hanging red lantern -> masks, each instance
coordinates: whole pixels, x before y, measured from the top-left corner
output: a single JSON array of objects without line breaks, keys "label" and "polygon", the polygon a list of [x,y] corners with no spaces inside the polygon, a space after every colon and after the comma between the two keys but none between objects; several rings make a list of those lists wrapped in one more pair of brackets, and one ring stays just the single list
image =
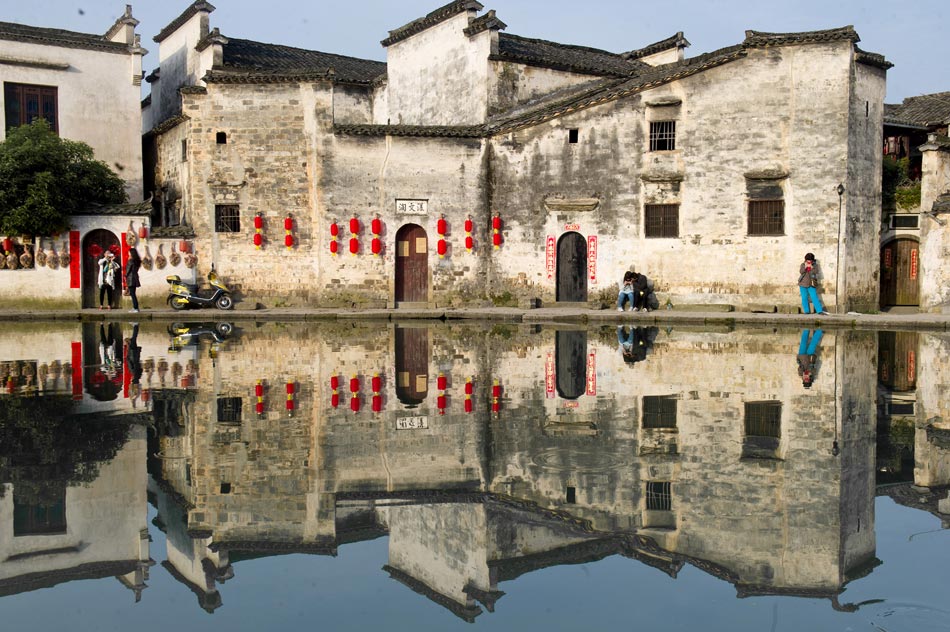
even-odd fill
[{"label": "hanging red lantern", "polygon": [[253,242],[255,246],[259,249],[261,248],[263,240],[262,238],[262,234],[260,233],[255,233],[253,236]]},{"label": "hanging red lantern", "polygon": [[494,232],[492,237],[493,241],[493,244],[496,249],[499,248],[502,242],[502,237],[500,233],[496,232]]},{"label": "hanging red lantern", "polygon": [[443,236],[447,234],[447,223],[443,216],[437,220],[437,233]]},{"label": "hanging red lantern", "polygon": [[500,231],[502,227],[502,221],[499,215],[495,215],[492,219],[492,226],[493,230]]},{"label": "hanging red lantern", "polygon": [[336,238],[339,234],[339,228],[338,224],[334,222],[330,224],[330,233],[332,237]]},{"label": "hanging red lantern", "polygon": [[447,398],[444,394],[440,394],[437,398],[437,408],[444,411],[446,407],[447,402]]},{"label": "hanging red lantern", "polygon": [[339,389],[340,379],[338,375],[333,375],[330,379],[330,383],[331,389],[335,391]]},{"label": "hanging red lantern", "polygon": [[492,412],[496,414],[500,412],[500,403],[496,401],[494,401],[491,406]]},{"label": "hanging red lantern", "polygon": [[294,239],[293,235],[289,233],[285,235],[285,245],[288,249],[293,247],[294,243]]},{"label": "hanging red lantern", "polygon": [[381,395],[374,395],[372,398],[372,410],[375,414],[381,412],[382,408],[382,401],[383,399]]},{"label": "hanging red lantern", "polygon": [[492,398],[501,398],[501,387],[498,381],[495,380],[492,387]]},{"label": "hanging red lantern", "polygon": [[255,411],[258,416],[262,416],[264,413],[264,406],[263,402],[257,402],[255,406]]},{"label": "hanging red lantern", "polygon": [[381,391],[382,380],[378,373],[372,377],[371,382],[371,387],[372,391],[377,392]]},{"label": "hanging red lantern", "polygon": [[178,248],[181,253],[186,254],[190,252],[190,246],[187,240],[181,240],[179,243]]},{"label": "hanging red lantern", "polygon": [[2,243],[3,247],[5,253],[10,253],[13,249],[13,240],[8,237],[4,238]]},{"label": "hanging red lantern", "polygon": [[371,242],[371,250],[374,256],[379,256],[381,252],[382,246],[382,242],[378,237],[374,237]]},{"label": "hanging red lantern", "polygon": [[360,382],[358,376],[354,375],[350,380],[349,389],[351,393],[355,393],[359,391],[360,387]]},{"label": "hanging red lantern", "polygon": [[442,391],[446,390],[447,386],[447,379],[444,374],[440,374],[437,378],[437,389]]},{"label": "hanging red lantern", "polygon": [[331,241],[330,244],[330,251],[332,255],[337,255],[339,250],[339,245],[337,241]]},{"label": "hanging red lantern", "polygon": [[349,251],[352,255],[356,255],[359,250],[359,240],[355,236],[350,239],[349,244]]},{"label": "hanging red lantern", "polygon": [[382,223],[378,216],[371,221],[371,229],[372,233],[377,235],[381,234],[382,230]]},{"label": "hanging red lantern", "polygon": [[338,408],[339,406],[340,401],[340,397],[339,393],[335,392],[331,395],[331,406],[334,408]]},{"label": "hanging red lantern", "polygon": [[440,238],[437,243],[437,252],[440,258],[444,257],[447,251],[447,243],[445,239]]},{"label": "hanging red lantern", "polygon": [[292,216],[288,215],[284,220],[284,227],[285,231],[292,231],[293,229],[293,221]]},{"label": "hanging red lantern", "polygon": [[258,381],[255,386],[255,396],[259,398],[263,396],[264,390],[263,385],[261,381]]},{"label": "hanging red lantern", "polygon": [[465,220],[464,225],[464,231],[467,233],[471,233],[473,230],[473,222],[470,216]]},{"label": "hanging red lantern", "polygon": [[292,398],[288,398],[286,402],[286,410],[291,412],[293,411],[295,407],[295,403],[293,399]]},{"label": "hanging red lantern", "polygon": [[350,407],[353,412],[359,412],[361,403],[361,401],[358,395],[354,394],[350,401]]},{"label": "hanging red lantern", "polygon": [[261,213],[257,213],[254,217],[254,226],[255,230],[260,230],[263,226],[263,219]]},{"label": "hanging red lantern", "polygon": [[471,413],[473,410],[473,400],[470,398],[466,398],[465,402],[464,403],[464,409],[465,413]]},{"label": "hanging red lantern", "polygon": [[294,397],[295,391],[295,382],[287,382],[285,387],[286,393],[286,410],[292,414],[295,408],[295,401]]},{"label": "hanging red lantern", "polygon": [[295,384],[292,382],[288,382],[286,385],[286,391],[287,395],[292,396],[295,392]]},{"label": "hanging red lantern", "polygon": [[465,237],[465,246],[466,250],[470,251],[473,250],[474,244],[473,236],[469,235]]},{"label": "hanging red lantern", "polygon": [[139,238],[143,239],[147,239],[148,235],[148,227],[143,224],[139,226],[138,233]]},{"label": "hanging red lantern", "polygon": [[464,391],[466,395],[472,395],[473,393],[473,383],[471,379],[469,379],[471,378],[467,379],[464,387]]},{"label": "hanging red lantern", "polygon": [[351,234],[358,234],[360,229],[360,223],[358,218],[354,216],[349,221],[349,229]]}]

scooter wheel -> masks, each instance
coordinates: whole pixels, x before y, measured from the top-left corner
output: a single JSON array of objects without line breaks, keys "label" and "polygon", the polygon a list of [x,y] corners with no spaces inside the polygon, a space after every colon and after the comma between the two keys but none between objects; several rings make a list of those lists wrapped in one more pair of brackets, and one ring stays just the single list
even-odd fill
[{"label": "scooter wheel", "polygon": [[216,332],[222,336],[227,336],[231,334],[233,330],[233,324],[225,322],[220,322],[215,325]]},{"label": "scooter wheel", "polygon": [[233,301],[230,296],[225,294],[221,296],[217,299],[215,303],[216,307],[222,310],[230,310],[233,306]]},{"label": "scooter wheel", "polygon": [[187,300],[181,299],[175,296],[170,296],[167,301],[169,305],[173,310],[180,311],[185,309],[189,306]]}]

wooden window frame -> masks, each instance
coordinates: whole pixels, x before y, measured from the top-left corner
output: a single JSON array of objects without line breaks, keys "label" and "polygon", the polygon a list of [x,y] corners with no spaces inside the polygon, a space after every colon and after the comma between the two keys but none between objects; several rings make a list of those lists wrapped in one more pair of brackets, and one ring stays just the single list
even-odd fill
[{"label": "wooden window frame", "polygon": [[744,432],[746,437],[763,437],[773,439],[781,439],[781,432],[782,402],[775,400],[751,402],[744,402]]},{"label": "wooden window frame", "polygon": [[[10,82],[3,82],[5,130],[18,126],[32,123],[36,118],[43,118],[49,123],[51,128],[55,133],[59,134],[58,117],[58,90],[57,86],[51,86]],[[28,111],[27,100],[30,96],[35,96],[37,100],[37,107],[35,115],[31,116]],[[11,107],[14,102],[17,106],[16,111]],[[12,116],[16,116],[17,120],[13,121]]]},{"label": "wooden window frame", "polygon": [[650,121],[649,138],[649,152],[666,151],[676,151],[676,120],[663,120],[661,121]]},{"label": "wooden window frame", "polygon": [[643,396],[641,408],[642,412],[641,424],[644,429],[662,429],[671,430],[677,428],[677,398],[674,396]]},{"label": "wooden window frame", "polygon": [[241,229],[240,226],[240,205],[234,204],[215,204],[215,232],[220,233],[239,233]]},{"label": "wooden window frame", "polygon": [[[785,199],[749,199],[747,207],[747,236],[785,236]],[[777,214],[777,218],[768,216],[773,213]]]},{"label": "wooden window frame", "polygon": [[670,204],[644,204],[644,237],[649,238],[678,238],[679,215],[680,203]]}]

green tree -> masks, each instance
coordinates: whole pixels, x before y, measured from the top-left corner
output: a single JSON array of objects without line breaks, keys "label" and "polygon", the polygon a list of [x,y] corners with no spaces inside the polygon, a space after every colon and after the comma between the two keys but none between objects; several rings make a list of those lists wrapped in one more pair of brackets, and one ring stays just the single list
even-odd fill
[{"label": "green tree", "polygon": [[92,148],[84,143],[63,139],[53,132],[45,120],[39,119],[31,124],[9,129],[5,142],[0,143],[0,234],[47,235],[65,230],[73,213],[90,203],[107,204],[127,201],[123,181],[104,163],[95,159]]}]

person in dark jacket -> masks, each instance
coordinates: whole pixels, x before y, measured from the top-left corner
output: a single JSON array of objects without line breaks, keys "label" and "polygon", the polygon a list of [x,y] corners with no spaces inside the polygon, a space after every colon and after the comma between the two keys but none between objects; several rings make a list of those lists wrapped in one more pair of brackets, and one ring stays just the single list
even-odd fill
[{"label": "person in dark jacket", "polygon": [[648,301],[647,301],[649,292],[648,285],[648,280],[645,274],[637,272],[633,272],[633,298],[634,312],[638,311],[649,312]]},{"label": "person in dark jacket", "polygon": [[803,262],[800,266],[800,275],[798,280],[798,284],[800,291],[803,313],[807,314],[811,312],[809,305],[809,300],[814,308],[814,313],[826,315],[829,312],[825,311],[817,292],[817,281],[820,275],[820,269],[817,261],[813,253],[807,253]]},{"label": "person in dark jacket", "polygon": [[125,272],[125,281],[132,304],[131,313],[139,313],[139,306],[136,294],[137,288],[140,287],[139,272],[141,265],[141,259],[137,249],[133,247],[129,250],[129,254]]}]

